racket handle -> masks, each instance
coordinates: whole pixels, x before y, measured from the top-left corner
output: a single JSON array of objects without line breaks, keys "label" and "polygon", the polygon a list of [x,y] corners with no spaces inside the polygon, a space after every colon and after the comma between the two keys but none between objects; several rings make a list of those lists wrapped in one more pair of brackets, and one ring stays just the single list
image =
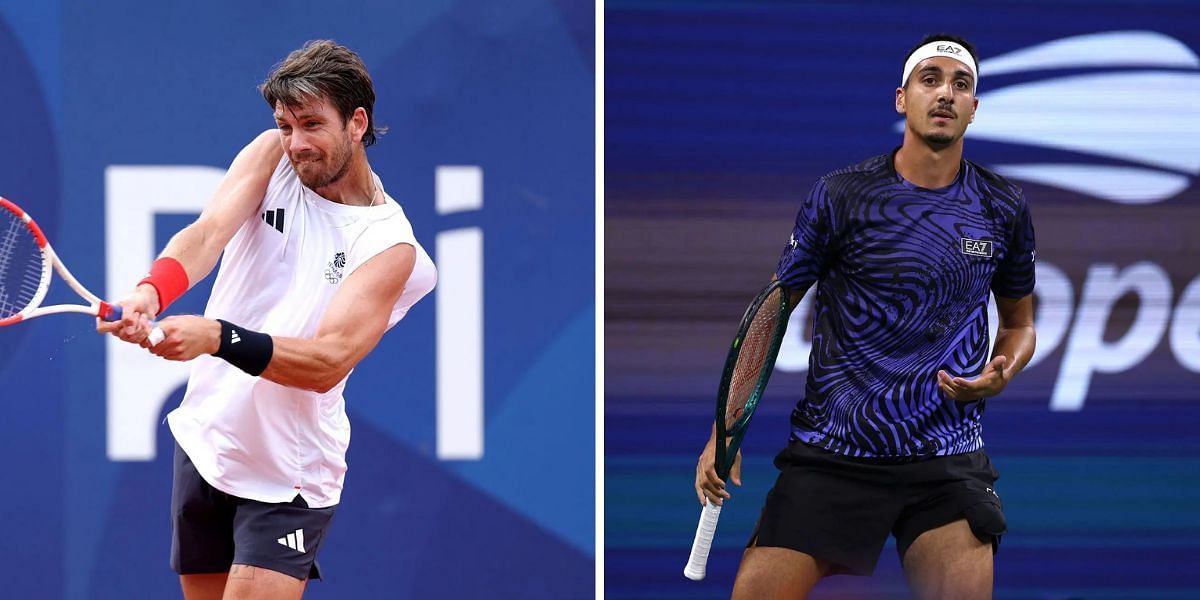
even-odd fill
[{"label": "racket handle", "polygon": [[122,319],[123,311],[122,306],[109,304],[105,302],[101,302],[99,308],[99,316],[103,321],[110,322],[120,321]]},{"label": "racket handle", "polygon": [[155,346],[165,338],[165,334],[163,330],[159,327],[155,326],[152,330],[148,337],[148,341],[151,346]]},{"label": "racket handle", "polygon": [[706,572],[706,566],[714,534],[722,507],[709,501],[703,508],[696,532],[688,563],[684,570],[684,575],[689,579],[696,581],[704,579]]},{"label": "racket handle", "polygon": [[[102,320],[110,322],[120,321],[122,317],[123,313],[122,307],[118,305],[113,305],[106,303],[101,303],[100,316]],[[160,327],[155,326],[149,335],[148,340],[151,346],[156,345],[165,338],[165,334]]]}]

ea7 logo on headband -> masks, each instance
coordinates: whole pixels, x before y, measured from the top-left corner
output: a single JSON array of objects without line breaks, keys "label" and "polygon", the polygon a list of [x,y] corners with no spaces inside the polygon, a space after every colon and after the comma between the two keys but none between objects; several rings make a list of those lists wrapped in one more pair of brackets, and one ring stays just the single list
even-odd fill
[{"label": "ea7 logo on headband", "polygon": [[946,44],[942,44],[935,47],[939,53],[945,53],[957,55],[961,55],[962,51],[962,48],[952,45]]},{"label": "ea7 logo on headband", "polygon": [[961,238],[961,250],[963,254],[991,258],[993,255],[993,242],[985,240],[974,240],[966,238]]}]

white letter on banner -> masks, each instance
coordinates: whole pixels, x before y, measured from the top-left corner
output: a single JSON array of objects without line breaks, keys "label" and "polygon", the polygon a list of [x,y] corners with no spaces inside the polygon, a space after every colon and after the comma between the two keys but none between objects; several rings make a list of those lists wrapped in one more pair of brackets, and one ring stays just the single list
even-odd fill
[{"label": "white letter on banner", "polygon": [[812,320],[813,304],[817,286],[812,284],[791,314],[788,326],[780,346],[775,365],[776,369],[785,372],[806,372],[811,351],[811,339],[806,339],[804,334],[805,329]]},{"label": "white letter on banner", "polygon": [[[1167,274],[1157,265],[1144,261],[1135,264],[1118,273],[1116,266],[1105,264],[1094,265],[1090,268],[1082,290],[1080,303],[1050,404],[1051,411],[1078,411],[1083,407],[1093,373],[1115,373],[1128,369],[1142,360],[1152,351],[1164,333],[1170,313],[1171,287]],[[1111,344],[1104,342],[1103,335],[1114,304],[1121,297],[1130,291],[1138,295],[1139,307],[1133,323],[1121,339]]]},{"label": "white letter on banner", "polygon": [[[1036,282],[1034,293],[1036,297],[1034,321],[1037,342],[1035,352],[1024,368],[1033,367],[1055,351],[1069,328],[1073,303],[1073,292],[1069,280],[1061,270],[1048,263],[1038,263],[1035,268]],[[994,296],[991,296],[988,307],[990,335],[988,356],[991,358],[999,326],[999,318]]]},{"label": "white letter on banner", "polygon": [[1181,365],[1193,372],[1200,372],[1200,277],[1196,277],[1184,290],[1175,311],[1169,335],[1170,345],[1177,360]]},{"label": "white letter on banner", "polygon": [[[204,166],[109,166],[105,172],[105,204],[106,295],[110,298],[122,295],[144,276],[156,256],[154,222],[155,214],[197,214],[201,211],[224,175],[224,169]],[[149,461],[155,459],[157,418],[165,401],[171,392],[186,382],[189,370],[188,363],[166,361],[134,345],[106,335],[107,411],[107,456],[113,461]]]},{"label": "white letter on banner", "polygon": [[[436,299],[437,374],[436,453],[439,459],[464,460],[480,460],[484,453],[483,340],[483,232],[478,226],[441,232],[436,239],[436,260],[439,272]],[[482,209],[483,201],[483,170],[477,166],[437,166],[435,178],[436,209],[439,215]]]},{"label": "white letter on banner", "polygon": [[1072,288],[1069,279],[1060,269],[1048,263],[1037,263],[1036,268],[1036,310],[1034,322],[1036,334],[1036,348],[1033,356],[1027,364],[1026,369],[1032,367],[1054,352],[1063,339],[1069,328],[1074,301]]}]

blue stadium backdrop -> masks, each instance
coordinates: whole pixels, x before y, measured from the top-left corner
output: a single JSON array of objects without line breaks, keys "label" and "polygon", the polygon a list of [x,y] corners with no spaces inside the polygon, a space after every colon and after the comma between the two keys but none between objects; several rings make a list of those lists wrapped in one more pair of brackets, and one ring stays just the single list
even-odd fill
[{"label": "blue stadium backdrop", "polygon": [[[377,82],[376,120],[391,129],[369,153],[390,194],[401,202],[453,293],[424,299],[355,372],[346,394],[353,429],[346,493],[321,557],[328,581],[308,586],[311,598],[590,598],[594,589],[594,322],[594,4],[570,0],[416,0],[400,2],[175,2],[0,1],[0,191],[32,212],[78,279],[102,295],[123,295],[170,236],[194,217],[237,150],[274,121],[255,87],[275,63],[309,39],[331,37],[359,51]],[[0,431],[6,485],[1,498],[0,572],[4,598],[178,598],[178,584],[167,563],[171,439],[162,417],[180,401],[186,370],[95,335],[85,316],[47,317],[0,331],[0,388],[6,408]],[[175,312],[201,312],[211,279],[171,309]],[[50,299],[71,300],[60,281]]]},{"label": "blue stadium backdrop", "polygon": [[[769,461],[788,439],[787,416],[802,390],[807,360],[806,306],[797,311],[774,377],[746,441],[743,481],[722,516],[707,580],[691,583],[681,575],[699,512],[692,487],[696,457],[709,432],[720,365],[746,303],[771,275],[801,200],[818,176],[898,146],[901,118],[892,108],[905,53],[926,33],[957,31],[978,45],[982,56],[979,112],[967,135],[965,155],[1019,181],[1031,203],[1038,237],[1037,354],[1033,363],[1001,397],[988,402],[983,437],[997,467],[1010,528],[996,564],[997,599],[1200,599],[1200,334],[1200,8],[1189,2],[842,3],[691,0],[612,0],[606,3],[605,263],[605,581],[608,598],[727,598],[739,557],[776,472]],[[836,577],[820,585],[813,598],[907,598],[895,548],[890,544],[873,579]]]}]

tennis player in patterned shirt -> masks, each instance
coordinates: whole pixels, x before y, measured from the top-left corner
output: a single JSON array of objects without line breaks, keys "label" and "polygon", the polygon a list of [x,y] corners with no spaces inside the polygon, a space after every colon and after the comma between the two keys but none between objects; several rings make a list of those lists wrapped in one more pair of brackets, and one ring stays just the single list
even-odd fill
[{"label": "tennis player in patterned shirt", "polygon": [[[780,472],[744,554],[733,589],[734,599],[805,598],[821,577],[836,574],[871,575],[888,536],[893,535],[909,584],[917,598],[966,600],[992,597],[993,557],[1007,528],[995,482],[998,476],[985,451],[980,426],[987,398],[997,396],[1030,360],[1036,344],[1032,313],[1035,246],[1030,210],[1020,189],[1000,176],[963,158],[963,135],[976,113],[978,76],[975,47],[958,36],[939,34],[925,38],[907,55],[894,107],[906,120],[901,147],[822,177],[804,200],[775,274],[798,300],[815,282],[814,329],[806,389],[792,413],[790,443],[774,460]],[[720,503],[731,495],[714,471],[714,440],[710,439],[697,464],[696,489],[700,501]],[[996,296],[999,331],[989,356],[988,295]],[[728,479],[740,486],[739,464]]]}]

